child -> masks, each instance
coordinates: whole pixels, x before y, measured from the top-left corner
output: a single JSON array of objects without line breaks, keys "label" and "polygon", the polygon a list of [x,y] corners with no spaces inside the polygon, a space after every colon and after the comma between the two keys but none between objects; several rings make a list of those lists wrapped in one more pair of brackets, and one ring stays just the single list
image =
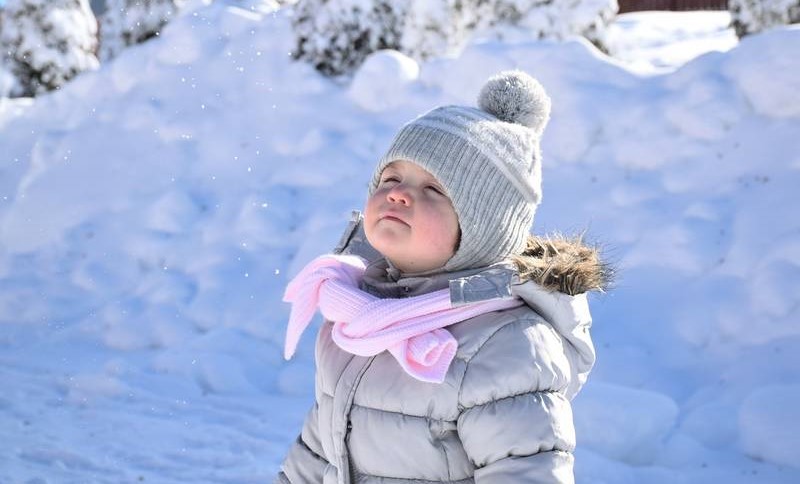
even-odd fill
[{"label": "child", "polygon": [[334,255],[321,256],[303,269],[287,287],[286,300],[293,304],[286,342],[286,358],[291,356],[304,329],[318,308],[326,319],[316,340],[316,401],[275,482],[286,483],[496,483],[573,482],[574,431],[570,401],[585,381],[596,357],[589,333],[591,321],[584,291],[602,288],[605,274],[594,250],[564,240],[546,241],[528,235],[541,194],[540,138],[549,118],[550,101],[540,84],[522,71],[509,71],[490,78],[479,95],[479,108],[444,105],[404,125],[374,172],[363,219],[357,217]]}]

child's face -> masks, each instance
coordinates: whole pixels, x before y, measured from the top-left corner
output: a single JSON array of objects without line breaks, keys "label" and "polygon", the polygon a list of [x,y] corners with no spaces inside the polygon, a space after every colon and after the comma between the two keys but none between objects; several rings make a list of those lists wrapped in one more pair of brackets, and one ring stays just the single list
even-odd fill
[{"label": "child's face", "polygon": [[393,161],[382,171],[379,186],[367,201],[365,212],[364,231],[371,245],[403,272],[423,272],[441,267],[453,256],[459,237],[458,219],[450,200],[437,180],[427,171],[413,163],[405,161]]}]

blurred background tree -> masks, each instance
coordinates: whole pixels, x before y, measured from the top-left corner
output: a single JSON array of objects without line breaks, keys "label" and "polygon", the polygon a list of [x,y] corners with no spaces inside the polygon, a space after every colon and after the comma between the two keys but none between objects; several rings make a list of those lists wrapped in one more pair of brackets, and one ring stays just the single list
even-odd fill
[{"label": "blurred background tree", "polygon": [[98,60],[95,54],[97,46],[97,22],[87,0],[7,0],[4,9],[0,34],[0,51],[6,70],[14,80],[3,82],[0,78],[0,89],[5,85],[6,93],[0,93],[12,96],[32,96],[58,88],[81,72],[98,67]]},{"label": "blurred background tree", "polygon": [[334,76],[349,74],[372,52],[382,49],[396,49],[418,60],[457,53],[473,35],[503,36],[505,30],[524,29],[529,36],[532,31],[538,38],[561,39],[575,35],[583,35],[603,50],[604,29],[614,18],[618,9],[617,0],[411,0],[400,2],[388,0],[301,0],[297,3],[293,23],[297,43],[296,57],[308,61],[324,74]]},{"label": "blurred background tree", "polygon": [[800,0],[728,0],[732,25],[738,37],[754,34],[779,25],[786,25],[800,22]]},{"label": "blurred background tree", "polygon": [[99,57],[102,61],[106,61],[114,57],[126,47],[143,42],[159,35],[161,31],[180,10],[185,3],[185,0],[105,0],[105,11],[100,20],[100,40]]},{"label": "blurred background tree", "polygon": [[[291,6],[295,41],[294,58],[311,64],[327,77],[347,76],[356,70],[370,53],[383,49],[396,49],[417,60],[457,54],[475,36],[505,39],[520,31],[528,39],[532,32],[537,38],[561,40],[571,36],[582,36],[607,53],[606,30],[620,10],[715,8],[728,8],[735,33],[741,37],[780,25],[800,22],[800,0],[618,0],[549,0],[241,0],[233,3],[246,8],[256,5]],[[155,38],[186,5],[188,0],[0,0],[0,96],[32,96],[55,89],[85,70],[96,68],[99,60],[107,62],[127,47]]]}]

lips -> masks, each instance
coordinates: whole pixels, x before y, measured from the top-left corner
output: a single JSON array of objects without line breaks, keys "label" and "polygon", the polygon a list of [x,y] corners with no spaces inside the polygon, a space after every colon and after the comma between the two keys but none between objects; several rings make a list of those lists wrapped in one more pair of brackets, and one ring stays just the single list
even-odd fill
[{"label": "lips", "polygon": [[405,225],[409,225],[408,223],[399,216],[395,214],[389,213],[388,213],[381,216],[379,220],[387,220],[396,222],[401,223]]}]

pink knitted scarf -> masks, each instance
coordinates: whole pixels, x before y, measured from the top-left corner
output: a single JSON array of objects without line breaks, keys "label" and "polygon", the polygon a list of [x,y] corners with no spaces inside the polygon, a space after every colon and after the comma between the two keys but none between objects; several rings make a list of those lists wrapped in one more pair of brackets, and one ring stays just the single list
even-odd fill
[{"label": "pink knitted scarf", "polygon": [[283,300],[292,304],[285,344],[284,355],[287,360],[293,355],[301,335],[308,325],[318,308],[324,317],[333,323],[332,339],[343,350],[359,356],[373,356],[387,349],[408,374],[421,381],[439,383],[443,381],[458,347],[457,340],[444,327],[484,313],[518,306],[523,303],[518,299],[488,300],[454,308],[450,301],[449,288],[418,296],[400,299],[380,298],[360,290],[358,286],[366,267],[365,261],[359,257],[342,255],[323,255],[309,263],[288,285]]}]

